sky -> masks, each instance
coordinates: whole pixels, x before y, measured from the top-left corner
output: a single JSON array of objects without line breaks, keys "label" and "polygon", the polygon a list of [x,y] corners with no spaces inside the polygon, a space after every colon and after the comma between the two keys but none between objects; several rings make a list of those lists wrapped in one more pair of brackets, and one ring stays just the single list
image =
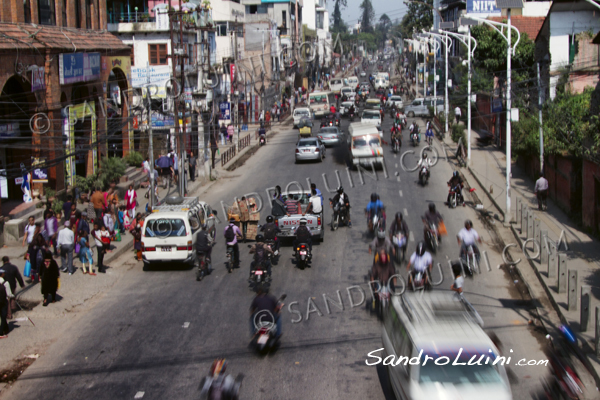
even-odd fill
[{"label": "sky", "polygon": [[[402,0],[371,0],[375,13],[375,22],[377,22],[382,14],[386,13],[394,23],[396,19],[401,20],[406,11],[407,7]],[[353,26],[357,23],[362,11],[359,7],[363,0],[347,0],[348,6],[341,9],[342,18],[348,26]],[[335,0],[327,0],[327,7],[330,17],[332,17],[335,4]]]}]

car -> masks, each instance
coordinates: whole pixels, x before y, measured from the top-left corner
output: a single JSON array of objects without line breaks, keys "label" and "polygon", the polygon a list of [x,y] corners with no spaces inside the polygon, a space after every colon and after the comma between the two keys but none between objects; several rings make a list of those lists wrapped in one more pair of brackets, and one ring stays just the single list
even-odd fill
[{"label": "car", "polygon": [[360,74],[361,77],[366,77],[366,72],[364,71],[363,70]]},{"label": "car", "polygon": [[346,86],[341,89],[341,91],[342,99],[344,95],[345,97],[346,95],[347,99],[346,101],[354,101],[356,93],[352,87]]},{"label": "car", "polygon": [[339,128],[334,126],[335,127],[325,127],[321,128],[319,132],[316,135],[319,140],[326,146],[332,146],[337,145],[341,142],[342,138],[342,133]]},{"label": "car", "polygon": [[383,88],[378,88],[375,93],[376,97],[379,99],[387,95],[386,90]]},{"label": "car", "polygon": [[[426,117],[430,115],[429,108],[433,106],[434,100],[433,98],[426,98],[428,99],[420,98],[415,98],[412,103],[404,107],[405,114],[409,117],[422,116],[426,116]],[[436,98],[435,102],[438,112],[443,112],[444,108],[444,98]]]},{"label": "car", "polygon": [[331,90],[335,93],[339,93],[341,89],[344,85],[342,79],[340,78],[332,78],[330,82],[330,86]]},{"label": "car", "polygon": [[379,111],[381,108],[381,101],[377,99],[368,99],[365,103],[365,107],[364,105],[365,110],[375,110]]},{"label": "car", "polygon": [[302,138],[297,142],[296,146],[295,155],[295,159],[296,163],[300,161],[306,161],[315,160],[322,161],[325,156],[325,147],[319,138]]},{"label": "car", "polygon": [[381,132],[372,125],[366,124],[352,123],[349,127],[347,139],[347,143],[350,154],[352,164],[355,166],[361,165],[365,166],[374,165],[383,165],[384,154],[382,146],[382,139]]},{"label": "car", "polygon": [[367,110],[364,110],[361,116],[361,123],[364,124],[371,124],[377,126],[381,126],[381,115],[379,111],[375,110],[371,110],[365,109]]},{"label": "car", "polygon": [[404,108],[403,102],[401,96],[395,95],[393,95],[388,98],[386,106],[389,107],[391,107],[395,105],[396,107],[397,108],[401,110]]},{"label": "car", "polygon": [[343,116],[347,116],[348,115],[348,111],[353,104],[354,106],[354,102],[352,101],[345,101],[340,104],[340,112]]},{"label": "car", "polygon": [[309,108],[305,108],[303,107],[301,108],[297,108],[294,110],[293,117],[293,128],[297,128],[299,123],[301,119],[306,118],[311,119],[311,113]]}]

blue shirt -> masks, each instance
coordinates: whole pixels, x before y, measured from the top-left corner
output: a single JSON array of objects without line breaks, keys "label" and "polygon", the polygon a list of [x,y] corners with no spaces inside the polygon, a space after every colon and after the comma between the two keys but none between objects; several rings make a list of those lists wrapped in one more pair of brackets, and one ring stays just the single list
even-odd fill
[{"label": "blue shirt", "polygon": [[383,209],[384,207],[383,202],[382,204],[381,200],[378,200],[374,202],[370,202],[367,206],[367,212],[369,212],[373,211],[376,213]]},{"label": "blue shirt", "polygon": [[243,236],[243,235],[240,229],[234,224],[231,223],[225,227],[224,234],[231,225],[233,227],[234,237],[233,241],[231,242],[227,242],[227,245],[233,245],[237,243],[237,235]]}]

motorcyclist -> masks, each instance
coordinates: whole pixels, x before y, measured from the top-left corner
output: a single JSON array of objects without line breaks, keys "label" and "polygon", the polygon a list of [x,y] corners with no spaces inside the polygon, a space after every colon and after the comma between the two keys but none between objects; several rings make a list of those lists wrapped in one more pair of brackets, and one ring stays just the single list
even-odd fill
[{"label": "motorcyclist", "polygon": [[214,243],[212,245],[205,225],[201,225],[196,237],[196,241],[195,248],[197,254],[202,253],[205,255],[205,259],[209,269],[208,273],[212,272],[211,261],[211,254]]},{"label": "motorcyclist", "polygon": [[235,379],[229,374],[225,374],[227,363],[226,359],[216,359],[212,364],[209,376],[205,377],[202,386],[200,397],[202,399],[216,399],[214,398],[224,399],[237,400],[239,395],[239,391],[241,384],[242,375]]},{"label": "motorcyclist", "polygon": [[354,115],[355,113],[355,109],[354,104],[352,104],[349,109],[348,112],[349,115]]},{"label": "motorcyclist", "polygon": [[[255,319],[260,316],[260,322],[274,322],[276,325],[276,338],[279,339],[282,335],[282,322],[279,313],[283,304],[278,304],[277,299],[273,296],[268,294],[268,289],[262,285],[257,286],[257,294],[251,303],[250,312],[251,316],[250,321],[251,333],[253,337],[256,333],[257,329]],[[276,320],[272,321],[271,316]]]},{"label": "motorcyclist", "polygon": [[[392,290],[394,289],[396,282],[396,276],[389,282],[391,277],[396,274],[395,268],[391,258],[384,248],[380,248],[374,258],[374,262],[371,271],[371,281],[378,281],[380,286],[386,285],[390,283],[389,289]],[[374,287],[375,291],[379,287]]]},{"label": "motorcyclist", "polygon": [[412,122],[410,127],[409,130],[410,130],[411,138],[412,140],[412,135],[415,134],[417,139],[417,143],[420,143],[420,139],[419,130],[418,124],[416,122]]},{"label": "motorcyclist", "polygon": [[[390,240],[400,249],[404,252],[406,248],[409,236],[409,231],[408,227],[406,223],[403,219],[403,216],[401,212],[396,212],[395,218],[390,227],[389,234]],[[403,234],[404,240],[399,243],[399,239],[395,236],[399,233]]]},{"label": "motorcyclist", "polygon": [[395,254],[395,250],[393,246],[392,242],[386,235],[384,229],[379,229],[377,233],[375,238],[373,240],[369,245],[369,254],[372,254],[373,249],[377,254],[382,248],[389,254]]},{"label": "motorcyclist", "polygon": [[478,234],[472,227],[472,221],[466,220],[463,228],[459,232],[457,236],[457,241],[461,248],[460,252],[461,258],[467,253],[467,247],[472,246],[476,256],[478,263],[480,258],[480,253],[477,244],[483,242]]},{"label": "motorcyclist", "polygon": [[[425,250],[425,243],[422,241],[417,244],[415,252],[411,256],[407,268],[409,272],[411,280],[414,279],[414,275],[419,272],[425,273],[427,271],[431,273],[433,261],[431,254]],[[428,274],[425,274],[425,279],[427,283],[428,280]]]},{"label": "motorcyclist", "polygon": [[366,212],[365,214],[368,219],[369,230],[373,230],[372,224],[373,216],[381,213],[384,223],[385,227],[385,207],[381,201],[376,193],[371,193],[371,200],[368,204],[366,208]]},{"label": "motorcyclist", "polygon": [[254,255],[254,259],[251,263],[250,274],[250,278],[252,278],[253,272],[259,264],[263,264],[267,271],[269,278],[271,277],[271,264],[267,257],[267,253],[274,255],[272,250],[264,241],[264,235],[260,234],[256,236],[256,242],[250,249],[249,253]]},{"label": "motorcyclist", "polygon": [[418,160],[417,166],[419,169],[419,177],[421,177],[422,172],[421,167],[425,167],[427,170],[426,175],[428,179],[430,176],[430,169],[433,164],[433,163],[432,159],[428,158],[426,152],[423,152],[422,157],[419,161]]},{"label": "motorcyclist", "polygon": [[[457,192],[459,201],[462,202],[462,205],[465,206],[464,198],[462,194],[463,182],[462,178],[459,173],[458,171],[454,171],[452,176],[450,180],[448,182],[449,187],[450,185],[451,190]],[[450,201],[450,194],[449,192],[447,199],[447,202],[449,205]]]},{"label": "motorcyclist", "polygon": [[427,140],[432,142],[434,135],[431,122],[428,121],[427,129],[426,130],[425,135]]},{"label": "motorcyclist", "polygon": [[296,238],[293,243],[294,249],[294,257],[297,252],[297,246],[302,243],[308,244],[310,254],[309,258],[312,258],[312,235],[309,230],[307,226],[307,220],[304,218],[300,218],[300,226],[296,230]]},{"label": "motorcyclist", "polygon": [[259,138],[265,137],[264,138],[266,144],[266,130],[264,126],[264,122],[261,122],[260,127],[258,133],[259,131]]},{"label": "motorcyclist", "polygon": [[[227,247],[233,247],[233,258],[234,256],[233,267],[238,269],[240,260],[239,255],[238,236],[241,240],[243,237],[243,235],[239,228],[235,224],[235,218],[231,217],[228,224],[225,228],[224,235],[226,242]],[[228,235],[233,230],[233,238],[229,237],[228,240]]]},{"label": "motorcyclist", "polygon": [[[427,238],[427,233],[431,225],[439,226],[440,223],[444,221],[440,213],[436,211],[435,204],[431,203],[429,205],[429,211],[425,213],[422,219],[425,225],[424,230],[424,237]],[[438,239],[441,243],[441,236],[438,230]]]},{"label": "motorcyclist", "polygon": [[337,194],[333,198],[330,204],[336,213],[342,204],[345,205],[348,223],[348,227],[352,226],[350,218],[349,208],[350,209],[349,199],[348,195],[344,191],[343,186],[337,187]]},{"label": "motorcyclist", "polygon": [[280,244],[280,242],[277,236],[278,233],[281,233],[281,229],[274,223],[274,217],[270,215],[266,217],[266,224],[260,227],[260,231],[264,233],[264,240],[274,240],[273,249],[274,255],[278,255]]},{"label": "motorcyclist", "polygon": [[330,108],[330,113],[333,115],[335,115],[336,111],[336,107],[332,104]]}]

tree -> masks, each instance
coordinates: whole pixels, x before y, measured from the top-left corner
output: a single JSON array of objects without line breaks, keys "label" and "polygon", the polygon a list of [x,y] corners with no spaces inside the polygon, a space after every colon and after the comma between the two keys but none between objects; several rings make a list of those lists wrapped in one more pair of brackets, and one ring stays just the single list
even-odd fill
[{"label": "tree", "polygon": [[382,14],[379,20],[379,24],[381,29],[383,30],[387,30],[391,25],[392,24],[391,20],[387,14],[385,13],[383,14]]},{"label": "tree", "polygon": [[419,0],[427,4],[415,3],[405,3],[408,8],[407,12],[404,16],[400,24],[400,31],[403,37],[408,38],[412,38],[413,33],[424,30],[428,31],[433,24],[433,0]]},{"label": "tree", "polygon": [[335,32],[339,32],[346,29],[346,25],[342,19],[341,14],[341,8],[343,8],[347,7],[347,0],[335,0],[335,3],[333,15],[333,29],[331,29]]},{"label": "tree", "polygon": [[375,16],[374,9],[370,0],[364,0],[359,7],[362,11],[361,20],[361,31],[364,32],[369,33],[373,32],[373,25]]}]

